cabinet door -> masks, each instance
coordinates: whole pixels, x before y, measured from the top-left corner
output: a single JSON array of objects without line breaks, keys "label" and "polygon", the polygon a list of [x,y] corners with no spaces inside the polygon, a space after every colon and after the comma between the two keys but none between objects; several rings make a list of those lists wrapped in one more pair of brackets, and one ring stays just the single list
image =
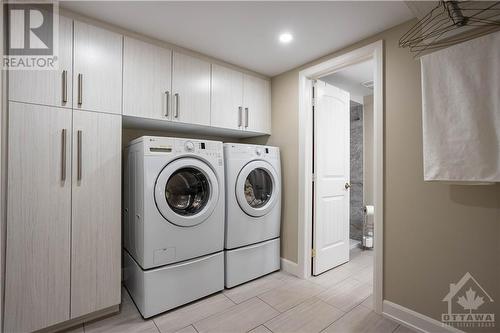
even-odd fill
[{"label": "cabinet door", "polygon": [[134,39],[125,36],[124,40],[123,97],[123,114],[133,116],[152,119],[170,119],[171,114],[170,110],[171,90],[171,50],[163,48]]},{"label": "cabinet door", "polygon": [[72,58],[73,22],[69,19],[59,15],[59,42],[58,63],[58,69],[54,70],[15,70],[9,71],[9,100],[53,106],[72,107]]},{"label": "cabinet door", "polygon": [[121,114],[122,90],[122,36],[118,34],[93,26],[80,22],[74,21],[74,68],[73,85],[75,90],[73,101],[74,108],[93,111]]},{"label": "cabinet door", "polygon": [[73,115],[73,175],[72,198],[72,239],[71,284],[71,318],[77,317],[121,303],[120,302],[121,204],[121,116],[93,112],[75,111]]},{"label": "cabinet door", "polygon": [[71,210],[71,149],[71,110],[37,105],[11,102],[9,108],[8,186],[7,193],[7,213],[5,303],[5,317],[4,328],[6,332],[31,332],[69,319],[70,293],[70,232]]},{"label": "cabinet door", "polygon": [[173,120],[191,124],[210,125],[210,63],[181,53],[174,52],[173,57],[173,72],[172,87],[174,94],[172,103]]},{"label": "cabinet door", "polygon": [[232,129],[241,129],[243,124],[243,73],[218,65],[214,64],[212,66],[211,105],[211,126]]},{"label": "cabinet door", "polygon": [[270,94],[270,85],[269,81],[253,76],[244,74],[244,107],[245,129],[249,131],[270,134],[271,130]]}]

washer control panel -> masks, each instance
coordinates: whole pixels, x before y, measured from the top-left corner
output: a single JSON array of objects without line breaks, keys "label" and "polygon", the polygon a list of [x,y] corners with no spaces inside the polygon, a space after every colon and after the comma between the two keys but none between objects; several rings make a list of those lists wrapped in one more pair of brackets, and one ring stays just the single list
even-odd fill
[{"label": "washer control panel", "polygon": [[193,142],[191,141],[186,141],[184,145],[185,151],[188,152],[193,152],[195,150],[195,146]]},{"label": "washer control panel", "polygon": [[223,152],[223,146],[221,142],[205,140],[185,139],[162,137],[143,137],[144,151],[148,154],[192,154],[212,159],[215,158],[222,160]]}]

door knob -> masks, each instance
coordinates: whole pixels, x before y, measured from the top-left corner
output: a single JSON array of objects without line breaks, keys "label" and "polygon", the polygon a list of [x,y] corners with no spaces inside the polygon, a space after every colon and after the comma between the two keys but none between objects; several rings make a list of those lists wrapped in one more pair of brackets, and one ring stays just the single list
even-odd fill
[{"label": "door knob", "polygon": [[350,187],[351,189],[351,184],[348,182],[346,182],[345,184],[345,188],[347,191]]}]

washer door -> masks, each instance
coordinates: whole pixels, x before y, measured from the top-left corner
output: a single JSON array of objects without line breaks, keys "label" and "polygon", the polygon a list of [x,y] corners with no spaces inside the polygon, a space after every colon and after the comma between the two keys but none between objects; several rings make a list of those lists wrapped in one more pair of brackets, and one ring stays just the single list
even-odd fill
[{"label": "washer door", "polygon": [[272,166],[268,163],[264,161],[252,161],[243,167],[238,176],[235,192],[237,200],[242,210],[250,216],[259,217],[268,213],[275,205],[279,196],[280,186],[278,182],[278,175]]},{"label": "washer door", "polygon": [[160,173],[157,178],[154,191],[154,196],[157,208],[163,217],[169,222],[178,226],[185,227],[189,227],[197,225],[205,221],[212,213],[216,206],[219,196],[219,187],[217,177],[210,167],[205,163],[195,158],[180,158],[168,164]]}]

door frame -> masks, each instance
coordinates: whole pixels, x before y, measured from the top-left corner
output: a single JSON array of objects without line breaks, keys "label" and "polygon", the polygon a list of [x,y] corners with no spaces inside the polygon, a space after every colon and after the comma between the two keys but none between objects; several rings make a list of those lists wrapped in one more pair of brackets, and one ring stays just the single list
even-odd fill
[{"label": "door frame", "polygon": [[383,65],[384,64],[383,41],[380,40],[370,44],[304,69],[299,72],[299,105],[298,122],[304,126],[299,126],[298,185],[298,275],[302,278],[307,279],[311,277],[312,222],[313,216],[312,166],[313,152],[312,81],[325,75],[335,73],[346,67],[368,60],[373,59],[375,64],[374,75],[373,116],[374,125],[373,130],[374,134],[373,171],[374,178],[373,183],[373,194],[375,211],[374,216],[374,262],[373,299],[375,312],[382,314],[383,292],[383,215],[384,185],[384,115],[383,102],[384,88]]}]

